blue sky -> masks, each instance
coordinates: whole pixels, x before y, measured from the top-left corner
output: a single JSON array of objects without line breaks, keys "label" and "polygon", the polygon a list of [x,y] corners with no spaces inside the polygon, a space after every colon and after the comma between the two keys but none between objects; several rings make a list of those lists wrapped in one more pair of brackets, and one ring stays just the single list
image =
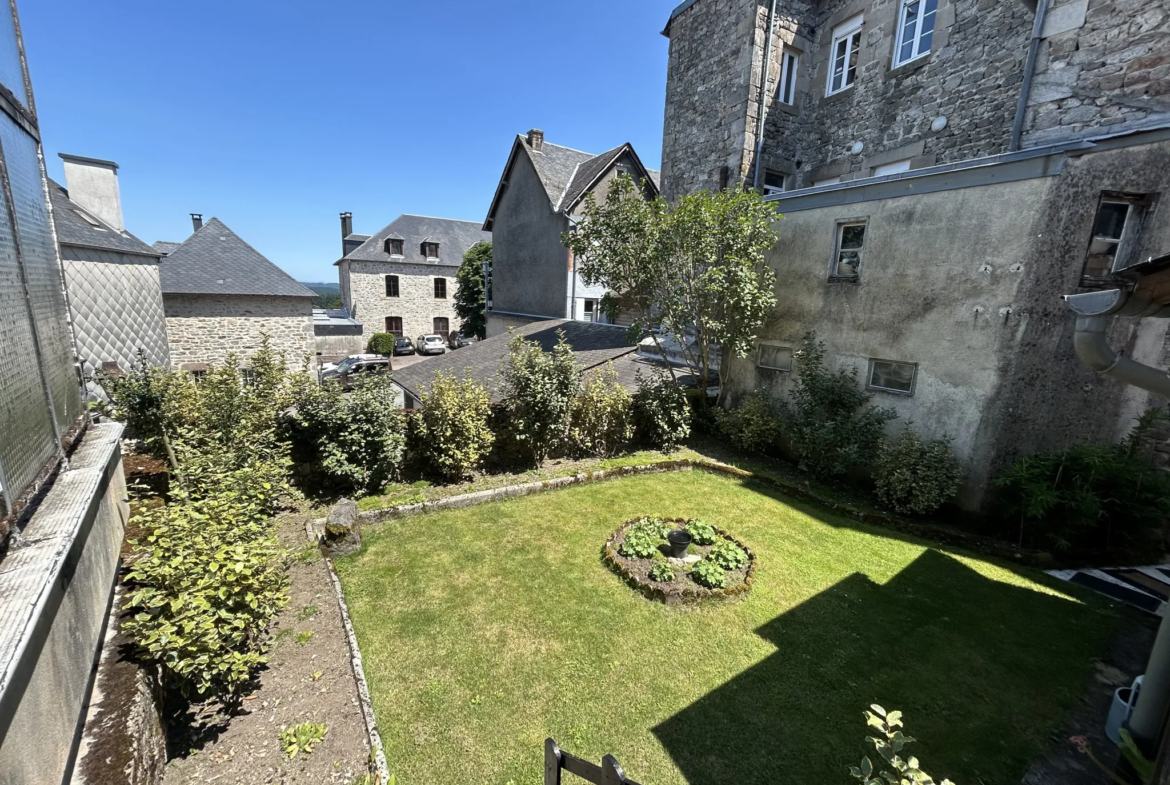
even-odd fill
[{"label": "blue sky", "polygon": [[668,40],[658,34],[677,0],[592,0],[583,3],[529,2],[269,2],[212,0],[196,4],[137,0],[18,0],[50,177],[64,182],[59,152],[115,160],[118,164],[126,227],[145,241],[185,239],[191,232],[189,212],[218,217],[259,250],[300,280],[336,281],[340,211],[353,211],[356,231],[370,234],[404,212],[482,221],[515,133],[540,126],[548,141],[598,153],[629,140],[650,168],[659,166]]}]

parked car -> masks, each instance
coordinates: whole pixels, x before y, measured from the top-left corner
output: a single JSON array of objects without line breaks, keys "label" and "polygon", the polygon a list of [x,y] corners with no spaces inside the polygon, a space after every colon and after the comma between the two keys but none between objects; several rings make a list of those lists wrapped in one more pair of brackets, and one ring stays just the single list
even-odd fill
[{"label": "parked car", "polygon": [[451,349],[456,349],[472,345],[480,340],[474,335],[468,335],[461,333],[453,333],[450,338],[449,343]]},{"label": "parked car", "polygon": [[335,380],[346,390],[352,389],[354,381],[364,375],[386,373],[392,370],[392,364],[389,358],[376,355],[371,356],[351,357],[345,359],[333,370],[322,374],[322,381]]},{"label": "parked car", "polygon": [[411,339],[405,337],[401,337],[396,339],[393,351],[394,356],[413,355],[416,353],[415,347]]},{"label": "parked car", "polygon": [[373,354],[353,354],[335,362],[323,363],[319,369],[322,374],[328,373],[337,369],[342,363],[363,360],[369,360],[381,358],[383,355]]},{"label": "parked car", "polygon": [[418,354],[422,355],[437,354],[443,354],[446,350],[446,345],[444,339],[439,334],[431,334],[427,335],[420,335],[415,342],[415,348]]}]

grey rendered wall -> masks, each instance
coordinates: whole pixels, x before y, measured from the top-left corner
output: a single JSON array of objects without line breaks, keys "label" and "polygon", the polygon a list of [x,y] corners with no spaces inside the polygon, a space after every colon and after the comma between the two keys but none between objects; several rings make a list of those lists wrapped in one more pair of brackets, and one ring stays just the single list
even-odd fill
[{"label": "grey rendered wall", "polygon": [[91,426],[74,454],[69,468],[60,475],[22,533],[25,545],[6,554],[0,578],[0,746],[0,785],[37,785],[62,782],[70,766],[115,581],[120,547],[128,514],[119,442],[123,426],[114,423]]},{"label": "grey rendered wall", "polygon": [[561,236],[567,228],[567,220],[553,212],[549,199],[531,163],[525,155],[518,155],[506,188],[499,203],[492,229],[493,256],[492,309],[498,311],[561,318],[566,317],[568,252],[561,242]]},{"label": "grey rendered wall", "polygon": [[284,354],[289,367],[299,368],[305,356],[315,354],[311,298],[249,296],[165,294],[163,298],[166,316],[172,365],[178,366],[187,363],[221,363],[228,353],[234,353],[244,362],[259,347],[264,333],[270,337],[273,349]]}]

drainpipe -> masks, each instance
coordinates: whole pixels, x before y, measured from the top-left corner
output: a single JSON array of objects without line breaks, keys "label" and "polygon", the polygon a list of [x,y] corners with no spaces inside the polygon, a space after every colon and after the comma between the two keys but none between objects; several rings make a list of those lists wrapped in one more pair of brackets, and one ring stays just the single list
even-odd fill
[{"label": "drainpipe", "polygon": [[760,177],[760,160],[764,143],[764,137],[766,122],[766,92],[768,80],[770,73],[770,54],[773,40],[776,15],[777,0],[772,0],[769,17],[768,30],[762,66],[761,82],[759,94],[759,103],[757,133],[757,141],[754,166],[753,187],[758,189]]},{"label": "drainpipe", "polygon": [[1012,129],[1008,152],[1013,152],[1019,149],[1028,98],[1029,96],[1041,40],[1041,34],[1048,7],[1048,0],[1038,0],[1031,39],[1025,64],[1022,85]]},{"label": "drainpipe", "polygon": [[[1119,290],[1108,290],[1062,297],[1077,315],[1074,339],[1075,350],[1083,364],[1099,373],[1170,399],[1170,375],[1120,355],[1107,344],[1105,331],[1115,315],[1170,317],[1170,305],[1154,303]],[[1156,744],[1170,701],[1170,612],[1163,617],[1149,660],[1138,700],[1128,724],[1130,731],[1138,743],[1149,750]]]}]

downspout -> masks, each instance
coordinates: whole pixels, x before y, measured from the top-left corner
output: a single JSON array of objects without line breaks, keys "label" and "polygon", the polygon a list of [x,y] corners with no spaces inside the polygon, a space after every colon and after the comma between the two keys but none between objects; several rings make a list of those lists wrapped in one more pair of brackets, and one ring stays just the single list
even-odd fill
[{"label": "downspout", "polygon": [[1008,152],[1013,152],[1019,150],[1027,104],[1039,51],[1042,30],[1048,7],[1048,0],[1038,0],[1031,39],[1024,69],[1022,85],[1012,129]]},{"label": "downspout", "polygon": [[769,17],[767,37],[761,71],[761,82],[758,101],[759,105],[757,131],[757,141],[754,166],[753,188],[758,189],[760,176],[760,162],[764,141],[764,135],[766,128],[766,93],[768,81],[770,74],[770,56],[774,34],[776,15],[777,0],[772,0]]},{"label": "downspout", "polygon": [[[1077,315],[1074,339],[1074,346],[1079,359],[1088,367],[1102,374],[1163,397],[1170,398],[1170,374],[1120,355],[1108,345],[1105,332],[1114,315],[1170,317],[1170,306],[1134,297],[1121,290],[1107,290],[1064,296],[1064,300]],[[1137,742],[1148,751],[1156,744],[1170,701],[1170,612],[1163,617],[1152,649],[1137,702],[1127,725]]]}]

